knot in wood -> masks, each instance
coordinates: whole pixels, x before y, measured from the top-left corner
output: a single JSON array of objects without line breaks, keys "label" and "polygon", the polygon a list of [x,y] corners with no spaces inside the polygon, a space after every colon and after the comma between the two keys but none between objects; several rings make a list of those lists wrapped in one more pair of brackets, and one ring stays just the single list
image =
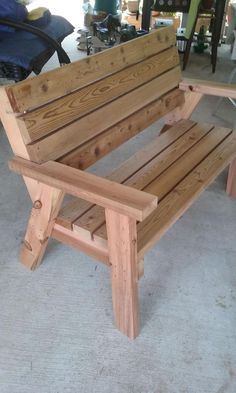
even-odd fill
[{"label": "knot in wood", "polygon": [[48,241],[48,237],[47,237],[43,239],[40,239],[40,244],[42,245]]},{"label": "knot in wood", "polygon": [[30,251],[32,251],[32,248],[29,242],[25,240],[24,239],[23,243],[26,248]]},{"label": "knot in wood", "polygon": [[33,205],[33,208],[37,209],[41,209],[42,207],[42,202],[40,200],[36,200]]}]

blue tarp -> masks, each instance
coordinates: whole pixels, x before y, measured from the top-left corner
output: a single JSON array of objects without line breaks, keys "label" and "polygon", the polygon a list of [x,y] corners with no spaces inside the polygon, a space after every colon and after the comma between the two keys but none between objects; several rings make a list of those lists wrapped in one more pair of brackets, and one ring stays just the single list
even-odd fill
[{"label": "blue tarp", "polygon": [[[19,30],[17,30],[13,33],[6,34],[2,35],[2,41],[1,38],[1,31],[0,34],[0,61],[12,63],[21,66],[27,70],[31,70],[32,61],[50,46],[41,38],[31,33]],[[41,30],[48,34],[51,37],[55,39],[63,38],[72,33],[74,28],[64,17],[52,15],[51,17],[51,21]]]},{"label": "blue tarp", "polygon": [[[0,18],[5,19],[9,19],[17,22],[21,22],[25,20],[28,12],[26,7],[15,0],[1,0],[0,3]],[[11,27],[0,25],[0,32],[3,31],[13,32],[15,29]]]}]

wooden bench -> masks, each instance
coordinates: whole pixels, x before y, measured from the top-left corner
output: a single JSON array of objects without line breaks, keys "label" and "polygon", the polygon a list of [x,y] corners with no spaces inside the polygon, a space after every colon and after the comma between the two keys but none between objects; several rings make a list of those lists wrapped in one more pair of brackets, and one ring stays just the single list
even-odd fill
[{"label": "wooden bench", "polygon": [[[9,163],[10,169],[22,175],[32,200],[33,206],[21,252],[21,260],[29,269],[34,269],[40,264],[50,237],[75,247],[111,267],[112,283],[112,294],[115,323],[122,332],[132,338],[139,334],[138,279],[143,275],[143,259],[145,254],[178,219],[225,167],[231,163],[228,184],[228,193],[236,197],[236,135],[232,130],[207,124],[197,124],[189,118],[204,93],[236,98],[236,87],[207,82],[181,81],[178,53],[175,46],[175,35],[170,28],[164,28],[137,39],[20,83],[2,88],[0,92],[0,116],[15,156]],[[116,148],[145,129],[161,117],[165,118],[165,131],[136,153],[108,176],[103,178],[84,170]],[[76,197],[62,207],[63,198],[66,193]]]}]

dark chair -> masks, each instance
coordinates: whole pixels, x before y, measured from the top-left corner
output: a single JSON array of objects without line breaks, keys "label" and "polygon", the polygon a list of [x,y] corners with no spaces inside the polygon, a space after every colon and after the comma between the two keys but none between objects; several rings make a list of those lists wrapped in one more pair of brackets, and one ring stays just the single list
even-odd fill
[{"label": "dark chair", "polygon": [[[215,7],[211,10],[204,10],[200,4],[192,30],[189,38],[187,39],[183,36],[177,36],[177,40],[180,41],[181,40],[186,41],[186,45],[183,58],[183,71],[186,68],[188,61],[190,53],[191,47],[194,37],[195,29],[198,17],[208,14],[211,18],[211,42],[210,42],[212,50],[211,51],[211,56],[212,72],[214,73],[216,69],[217,55],[217,50],[220,42],[222,26],[226,3],[226,0],[215,0]],[[183,12],[187,13],[189,11],[191,0],[144,0],[143,3],[142,28],[148,30],[150,25],[150,17],[152,9],[157,11],[164,12]]]},{"label": "dark chair", "polygon": [[221,32],[226,4],[226,0],[216,0],[214,8],[210,10],[204,10],[199,4],[199,10],[197,15],[193,27],[190,37],[187,41],[186,47],[183,60],[183,71],[186,68],[188,61],[192,43],[193,40],[198,17],[201,17],[201,14],[205,15],[208,14],[211,18],[211,43],[210,41],[211,49],[211,59],[212,71],[214,74],[216,70],[217,56],[218,48],[221,38]]},{"label": "dark chair", "polygon": [[0,24],[11,27],[16,29],[15,33],[11,33],[0,35],[0,78],[5,78],[17,82],[26,78],[32,72],[39,74],[43,67],[56,51],[60,65],[71,63],[68,56],[61,46],[63,39],[74,31],[74,28],[64,17],[52,15],[49,23],[41,29],[33,26],[27,23],[17,22],[6,19],[0,19]]}]

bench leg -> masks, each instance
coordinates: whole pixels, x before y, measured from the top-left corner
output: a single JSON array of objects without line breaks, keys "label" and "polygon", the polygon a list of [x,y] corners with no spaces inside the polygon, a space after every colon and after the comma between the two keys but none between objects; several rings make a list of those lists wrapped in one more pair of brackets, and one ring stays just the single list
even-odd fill
[{"label": "bench leg", "polygon": [[181,107],[177,107],[166,115],[164,117],[165,124],[163,128],[164,128],[164,131],[162,128],[161,133],[166,131],[165,130],[168,126],[170,127],[174,125],[179,121],[182,119],[182,112],[180,108]]},{"label": "bench leg", "polygon": [[24,181],[26,185],[27,189],[29,193],[29,196],[34,204],[35,198],[37,198],[37,194],[38,190],[39,182],[33,179],[29,178],[25,176],[23,176]]},{"label": "bench leg", "polygon": [[185,102],[181,109],[181,115],[182,119],[189,119],[203,96],[203,94],[189,91],[185,93]]},{"label": "bench leg", "polygon": [[138,279],[140,280],[144,275],[144,258],[140,258],[142,259],[139,259],[138,264]]},{"label": "bench leg", "polygon": [[47,246],[48,242],[54,223],[59,211],[64,195],[64,193],[57,189],[45,185],[39,184],[38,189],[33,202],[33,206],[30,217],[25,237],[21,247],[20,258],[21,262],[27,267],[32,270],[35,270],[40,264]]},{"label": "bench leg", "polygon": [[112,266],[112,290],[113,306],[115,323],[119,330],[130,338],[135,338],[139,332],[139,315],[138,292],[138,287],[137,283],[138,279],[137,241],[137,235],[136,220],[120,214],[106,208],[106,221],[108,237],[108,245],[110,262]]},{"label": "bench leg", "polygon": [[227,190],[226,190],[228,195],[232,197],[236,197],[236,157],[231,163],[229,169],[227,185]]}]

